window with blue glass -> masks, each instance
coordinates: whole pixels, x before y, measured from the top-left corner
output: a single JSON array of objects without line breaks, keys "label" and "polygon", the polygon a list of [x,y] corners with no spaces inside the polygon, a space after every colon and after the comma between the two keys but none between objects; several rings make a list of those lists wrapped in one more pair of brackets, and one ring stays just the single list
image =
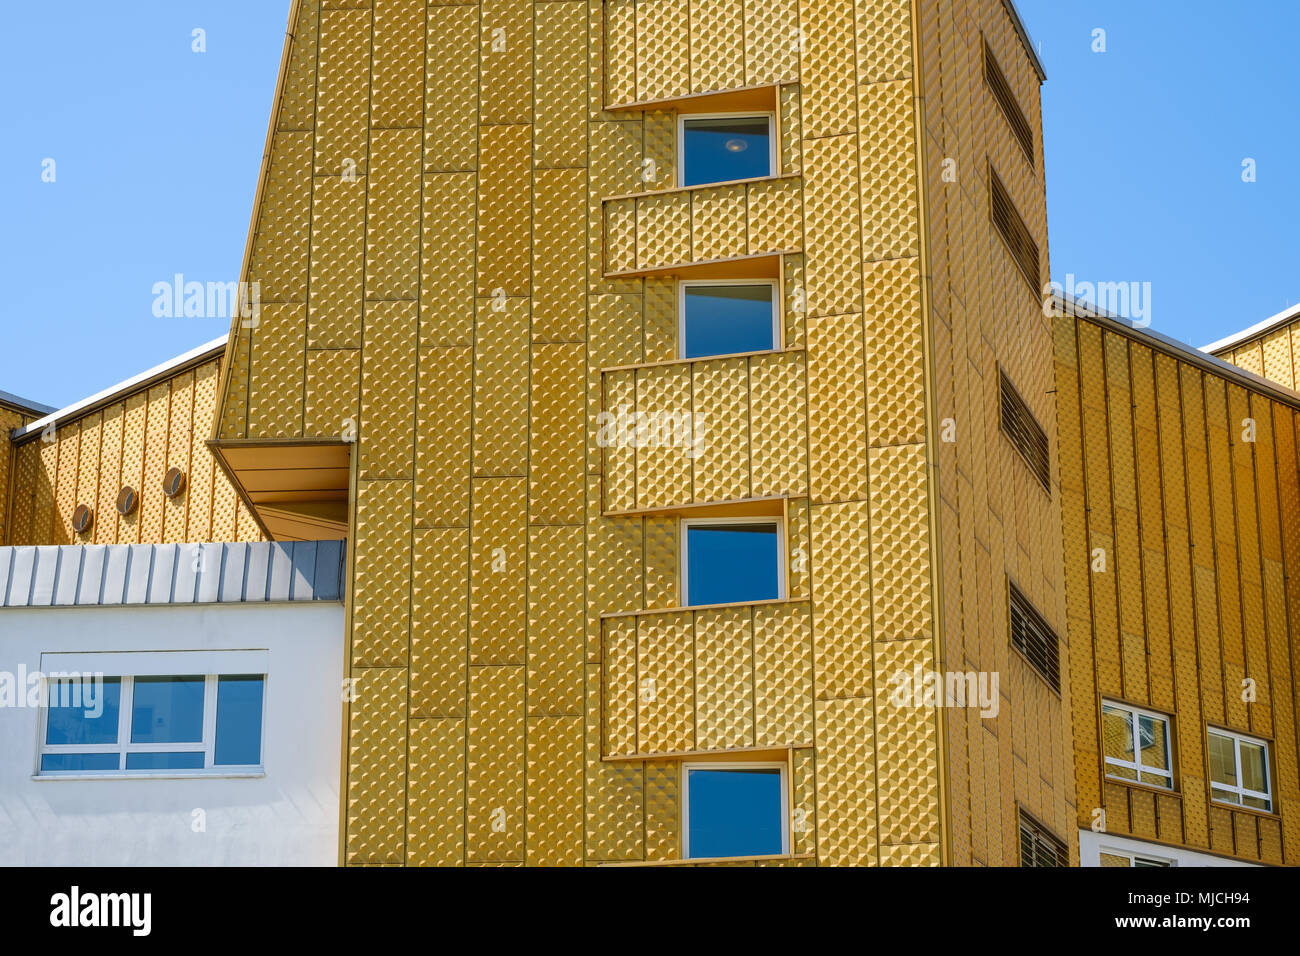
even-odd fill
[{"label": "window with blue glass", "polygon": [[779,346],[776,281],[768,280],[684,281],[679,284],[680,300],[679,344],[680,358],[692,358],[771,350]]},{"label": "window with blue glass", "polygon": [[680,156],[680,186],[690,186],[770,176],[774,174],[773,165],[774,140],[771,114],[707,116],[688,115],[681,117],[679,132]]},{"label": "window with blue glass", "polygon": [[784,581],[780,522],[775,519],[740,519],[687,519],[682,522],[682,551],[684,594],[683,604],[691,606],[751,602],[783,598]]},{"label": "window with blue glass", "polygon": [[261,769],[265,675],[196,675],[92,676],[48,681],[45,726],[38,766],[41,774],[202,771]]},{"label": "window with blue glass", "polygon": [[687,858],[707,858],[785,855],[789,853],[786,765],[778,763],[714,763],[683,764],[683,856]]}]

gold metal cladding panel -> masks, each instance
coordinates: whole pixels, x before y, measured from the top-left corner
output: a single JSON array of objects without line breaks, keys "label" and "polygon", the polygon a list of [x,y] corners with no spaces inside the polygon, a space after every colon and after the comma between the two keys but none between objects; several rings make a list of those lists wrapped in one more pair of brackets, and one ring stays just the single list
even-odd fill
[{"label": "gold metal cladding panel", "polygon": [[866,500],[839,504],[813,505],[811,509],[811,548],[809,559],[812,581],[812,602],[816,623],[812,636],[813,656],[817,697],[822,700],[843,697],[869,697],[872,691],[872,660],[871,621],[868,611],[871,605],[871,571],[869,561],[862,558],[870,553],[870,509]]},{"label": "gold metal cladding panel", "polygon": [[[799,249],[803,247],[803,202],[802,183],[797,178],[748,183],[745,188],[746,205],[743,212],[747,222],[747,236],[723,248],[722,256],[736,255],[738,249],[753,254],[769,251]],[[709,258],[698,249],[693,249],[693,257],[697,260]]]},{"label": "gold metal cladding panel", "polygon": [[425,55],[425,3],[421,0],[374,0],[374,43],[371,67],[371,122],[376,127],[420,127],[423,120],[423,77],[421,71],[410,66],[422,63]]},{"label": "gold metal cladding panel", "polygon": [[[753,612],[754,692],[755,720],[754,745],[778,747],[813,740],[813,672],[811,607],[806,603],[785,603],[754,607]],[[811,816],[812,808],[810,798],[806,809]]]},{"label": "gold metal cladding panel", "polygon": [[636,101],[653,101],[684,95],[690,92],[690,40],[688,0],[640,0],[636,5],[636,60],[637,74]]},{"label": "gold metal cladding panel", "polygon": [[917,444],[871,449],[871,508],[874,519],[871,530],[872,587],[871,592],[872,619],[876,641],[887,641],[931,636],[930,567],[929,526],[926,509],[927,492],[925,446]]},{"label": "gold metal cladding panel", "polygon": [[520,124],[533,122],[533,5],[512,0],[482,0],[480,22],[481,87],[479,107],[479,122],[485,124]]},{"label": "gold metal cladding panel", "polygon": [[583,853],[583,716],[531,717],[527,722],[526,833],[526,862],[531,865],[554,866],[581,866]]},{"label": "gold metal cladding panel", "polygon": [[799,352],[780,355],[755,356],[749,359],[748,410],[752,448],[750,462],[751,494],[756,497],[783,494],[804,497],[807,493],[808,463],[807,459],[806,376],[805,356]]},{"label": "gold metal cladding panel", "polygon": [[637,240],[641,230],[638,220],[638,204],[636,199],[623,199],[603,204],[602,222],[604,258],[602,263],[596,264],[593,279],[597,281],[605,271],[618,272],[632,271],[638,267]]},{"label": "gold metal cladding panel", "polygon": [[[121,463],[125,413],[124,403],[117,403],[103,410],[97,496],[93,505],[95,509],[93,534],[94,544],[117,544],[117,524],[116,499],[120,489]],[[203,503],[210,518],[212,492],[210,454],[206,479],[196,475],[198,488],[191,487],[190,494]],[[210,519],[207,527],[195,528],[201,534],[188,536],[189,541],[210,541]],[[214,362],[206,381],[212,383],[210,391],[215,392],[217,368]],[[0,496],[0,520],[7,499]],[[210,414],[211,403],[207,407]]]},{"label": "gold metal cladding panel", "polygon": [[845,135],[804,141],[804,247],[806,255],[807,309],[809,317],[861,312],[862,303],[862,241],[858,210],[858,159],[855,136]]},{"label": "gold metal cladding panel", "polygon": [[[614,366],[640,363],[643,359],[642,295],[600,295],[590,297],[588,314],[589,328],[587,361],[588,373],[587,396],[587,467],[590,472],[601,472],[603,464],[599,415],[605,407],[620,407],[609,402],[602,393],[600,369]],[[631,406],[635,400],[629,377],[629,388],[622,402]]]},{"label": "gold metal cladding panel", "polygon": [[408,866],[453,866],[463,863],[465,848],[464,810],[465,802],[465,719],[443,718],[439,719],[412,719],[409,724],[408,772],[409,780],[406,814],[406,862]]},{"label": "gold metal cladding panel", "polygon": [[257,283],[260,302],[306,302],[307,296],[308,254],[310,247],[308,232],[311,220],[312,156],[313,138],[311,130],[278,133],[273,138],[270,164],[259,210],[247,280]]},{"label": "gold metal cladding panel", "polygon": [[694,703],[691,691],[692,673],[692,616],[690,612],[658,614],[638,619],[637,661],[638,683],[637,740],[638,752],[662,753],[694,750]]},{"label": "gold metal cladding panel", "polygon": [[363,307],[363,291],[366,187],[364,176],[352,178],[341,176],[317,177],[313,188],[309,306],[308,317],[308,348],[360,348]]},{"label": "gold metal cladding panel", "polygon": [[880,847],[880,865],[886,867],[898,866],[915,867],[927,866],[936,867],[942,865],[941,850],[938,842],[886,846]]},{"label": "gold metal cladding panel", "polygon": [[[690,208],[690,192],[675,192],[666,194],[643,197],[635,200],[622,200],[618,202],[634,202],[636,211],[637,268],[644,268],[691,261]],[[606,238],[607,243],[611,243],[611,237]]]},{"label": "gold metal cladding panel", "polygon": [[711,3],[690,4],[690,82],[692,91],[707,91],[739,88],[745,86],[744,45],[744,19],[743,0],[715,0]]},{"label": "gold metal cladding panel", "polygon": [[801,83],[805,113],[804,134],[806,138],[833,136],[855,131],[858,118],[855,79],[854,23],[855,15],[853,0],[799,0],[799,26],[802,31]]},{"label": "gold metal cladding panel", "polygon": [[665,362],[677,358],[678,320],[678,281],[670,277],[644,279],[644,343],[646,362]]},{"label": "gold metal cladding panel", "polygon": [[352,666],[406,666],[408,659],[412,557],[411,513],[412,509],[412,482],[403,480],[368,480],[357,483],[355,563],[352,620]]},{"label": "gold metal cladding panel", "polygon": [[642,606],[642,527],[640,521],[624,519],[608,519],[600,517],[600,477],[594,476],[588,478],[587,503],[588,507],[586,540],[587,556],[587,626],[589,653],[599,653],[600,624],[598,615],[606,609],[613,611],[635,610]]},{"label": "gold metal cladding panel", "polygon": [[1261,341],[1264,377],[1289,387],[1294,389],[1294,366],[1292,354],[1291,329],[1288,327],[1266,336]]},{"label": "gold metal cladding panel", "polygon": [[433,174],[424,177],[421,254],[420,311],[420,346],[467,346],[473,344],[475,305],[476,182],[474,172]]},{"label": "gold metal cladding panel", "polygon": [[639,192],[675,187],[677,180],[676,170],[678,149],[677,112],[669,110],[648,110],[643,113],[642,147],[637,169],[636,188],[626,191]]},{"label": "gold metal cladding panel", "polygon": [[309,350],[306,354],[306,392],[303,433],[307,436],[319,437],[355,434],[355,429],[349,431],[348,424],[355,426],[359,419],[358,399],[361,374],[361,353],[359,349],[342,350]]},{"label": "gold metal cladding panel", "polygon": [[585,169],[536,169],[534,176],[534,218],[539,233],[548,237],[533,250],[533,318],[532,337],[534,342],[582,342],[585,336],[585,274],[586,264],[585,233]]},{"label": "gold metal cladding panel", "polygon": [[807,339],[810,492],[815,503],[861,499],[867,497],[867,449],[864,370],[861,313],[808,318]]},{"label": "gold metal cladding panel", "polygon": [[475,476],[523,475],[527,473],[529,402],[529,300],[525,298],[479,299],[474,352],[473,466]]},{"label": "gold metal cladding panel", "polygon": [[251,331],[237,327],[227,348],[229,359],[229,383],[220,413],[219,438],[246,438],[249,358],[251,343]]},{"label": "gold metal cladding panel", "polygon": [[[605,0],[600,4],[591,4],[590,28],[594,37],[597,26],[603,27],[603,44],[591,44],[590,67],[599,67],[599,87],[596,91],[600,101],[592,106],[594,111],[607,103],[624,103],[637,101],[636,45],[637,41],[636,0]],[[603,63],[599,55],[603,46]]]},{"label": "gold metal cladding panel", "polygon": [[598,450],[596,454],[603,458],[602,472],[605,476],[603,487],[603,505],[605,509],[618,511],[633,510],[637,501],[637,483],[636,460],[639,449],[625,439],[628,431],[622,418],[633,415],[637,406],[637,374],[628,370],[602,376],[603,404],[605,409],[597,413],[601,416],[592,431],[597,436]]},{"label": "gold metal cladding panel", "polygon": [[784,308],[785,344],[787,348],[803,348],[805,344],[805,317],[807,310],[807,291],[804,276],[804,255],[788,255],[783,257],[784,283]]},{"label": "gold metal cladding panel", "polygon": [[[214,541],[211,532],[214,486],[216,480],[227,481],[224,472],[219,472],[212,454],[206,446],[206,439],[210,435],[215,414],[219,383],[219,363],[215,362],[194,370],[193,430],[191,436],[190,472],[186,492],[189,501],[187,531],[184,540],[191,542]],[[120,446],[110,459],[111,431],[107,410],[105,416],[103,473],[109,476],[108,483],[116,480],[119,471],[116,458],[120,456]],[[120,418],[116,424],[120,432]]]},{"label": "gold metal cladding panel", "polygon": [[412,717],[464,717],[466,704],[469,565],[469,539],[467,530],[455,528],[415,530],[411,593],[410,711]]},{"label": "gold metal cladding panel", "polygon": [[754,746],[755,719],[754,676],[754,641],[750,607],[738,607],[695,612],[694,617],[694,688],[695,746],[699,749],[719,749]]},{"label": "gold metal cladding panel", "polygon": [[355,696],[350,704],[347,775],[346,862],[352,864],[375,863],[401,863],[405,858],[408,726],[407,713],[407,671],[401,667],[353,668]]},{"label": "gold metal cladding panel", "polygon": [[[71,499],[75,502],[72,509],[85,502],[93,507],[97,493],[97,477],[100,451],[101,413],[95,413],[86,417],[79,423],[76,454],[61,468],[60,485],[66,480],[71,486]],[[85,534],[79,534],[71,529],[71,508],[67,515],[69,526],[69,542],[74,543],[87,543],[93,535],[93,527]]]},{"label": "gold metal cladding panel", "polygon": [[[167,434],[170,415],[170,382],[164,382],[149,389],[145,439],[144,471],[138,508],[140,515],[140,543],[161,543],[165,519],[166,498],[150,491],[160,488],[167,469]],[[56,500],[59,506],[58,520],[66,524],[75,503],[64,508],[63,496],[64,484],[61,475]],[[60,441],[60,459],[64,458],[65,442]],[[73,447],[71,451],[74,456],[77,450]],[[56,528],[61,526],[56,519]]]},{"label": "gold metal cladding panel", "polygon": [[678,543],[680,522],[676,516],[656,516],[643,518],[644,550],[644,572],[645,578],[643,603],[646,608],[664,608],[675,607],[681,604],[679,589],[679,564]]},{"label": "gold metal cladding panel", "polygon": [[856,0],[856,63],[859,82],[868,83],[906,78],[912,76],[911,0]]},{"label": "gold metal cladding panel", "polygon": [[278,120],[278,130],[312,130],[315,118],[315,96],[320,14],[317,2],[303,2],[299,4],[297,21],[289,26],[293,36]]},{"label": "gold metal cladding panel", "polygon": [[532,360],[532,411],[530,419],[529,514],[531,522],[547,524],[579,524],[583,521],[584,469],[584,438],[583,434],[585,373],[583,344],[534,345]]},{"label": "gold metal cladding panel", "polygon": [[428,6],[424,83],[424,155],[425,169],[430,172],[473,170],[476,166],[478,146],[479,46],[479,10],[475,4],[449,6],[433,5]]},{"label": "gold metal cladding panel", "polygon": [[693,430],[691,466],[695,500],[700,502],[734,500],[750,497],[750,480],[751,452],[749,442],[748,400],[749,396],[748,360],[733,359],[696,363],[692,364]]},{"label": "gold metal cladding panel", "polygon": [[[167,466],[181,469],[187,475],[187,489],[171,499],[164,496],[163,541],[169,543],[181,542],[185,538],[187,513],[192,490],[188,485],[188,479],[192,478],[191,451],[194,437],[193,404],[194,387],[192,370],[172,379],[167,438]],[[97,462],[100,450],[98,427],[87,428],[98,424],[99,415],[83,424],[81,442],[81,456],[83,461],[90,459]]]},{"label": "gold metal cladding panel", "polygon": [[800,88],[796,85],[785,85],[779,89],[779,104],[781,131],[781,173],[790,174],[798,172],[802,165],[802,126],[800,102]]},{"label": "gold metal cladding panel", "polygon": [[524,668],[520,666],[470,667],[470,700],[466,812],[467,860],[478,862],[523,861],[525,821],[525,733]]},{"label": "gold metal cladding panel", "polygon": [[[600,728],[603,752],[610,754],[631,754],[637,752],[637,709],[640,692],[638,677],[637,620],[631,616],[603,621],[604,632],[602,642],[604,710],[596,714],[597,720],[603,716]],[[646,695],[652,694],[655,688],[646,684]]]},{"label": "gold metal cladding panel", "polygon": [[361,369],[361,403],[359,475],[361,479],[412,477],[416,403],[416,374],[418,307],[414,300],[395,302],[374,302],[367,306]]},{"label": "gold metal cladding panel", "polygon": [[574,167],[586,165],[586,124],[583,112],[574,106],[582,102],[586,94],[587,70],[587,4],[582,0],[568,0],[535,5],[536,52],[534,60],[537,106],[536,110],[534,160],[538,167]]},{"label": "gold metal cladding panel", "polygon": [[799,28],[799,5],[797,0],[745,0],[744,19],[746,85],[753,86],[780,81],[796,80],[799,76],[800,33]]},{"label": "gold metal cladding panel", "polygon": [[[635,455],[636,499],[638,505],[692,501],[692,455],[697,451],[692,430],[692,366],[683,364],[647,368],[636,373],[636,420],[620,434],[615,434],[616,445],[608,453],[612,455]],[[613,410],[617,415],[622,409],[617,407]]]},{"label": "gold metal cladding panel", "polygon": [[473,480],[473,516],[471,536],[470,637],[470,663],[474,665],[525,665],[527,599],[525,576],[527,565],[527,486],[524,478],[492,478]]},{"label": "gold metal cladding panel", "polygon": [[862,238],[862,253],[867,261],[919,255],[918,199],[918,178],[916,164],[916,134],[911,80],[862,87],[860,98],[861,116],[858,139],[861,156],[860,174],[862,222],[867,225]]},{"label": "gold metal cladding panel", "polygon": [[647,761],[645,765],[645,787],[646,795],[645,818],[646,861],[674,860],[680,858],[680,825],[681,815],[679,773],[681,764],[676,761]]},{"label": "gold metal cladding panel", "polygon": [[[690,212],[691,238],[689,258],[693,261],[706,261],[734,256],[746,249],[746,189],[733,186],[724,186],[715,188],[695,190],[690,193]],[[676,262],[682,259],[659,260],[659,262]]]},{"label": "gold metal cladding panel", "polygon": [[[142,392],[126,398],[123,431],[123,449],[121,469],[121,483],[143,491],[143,475],[147,429],[148,399],[147,393]],[[232,540],[235,532],[235,505],[233,500],[222,501],[219,496],[217,500],[228,506],[219,510],[214,507],[214,537],[224,531],[228,532],[226,537],[216,537],[216,540]],[[117,515],[117,543],[138,543],[140,539],[140,507],[127,516]],[[233,488],[229,498],[234,499]]]},{"label": "gold metal cladding panel", "polygon": [[904,677],[909,678],[914,692],[920,683],[922,675],[936,670],[932,642],[928,640],[885,641],[877,645],[876,670],[876,779],[879,795],[880,839],[883,844],[939,843],[940,825],[937,708],[911,695],[900,694]]},{"label": "gold metal cladding panel", "polygon": [[877,793],[874,744],[875,738],[873,704],[869,697],[818,701],[816,705],[817,761],[817,857],[821,865],[878,865]]},{"label": "gold metal cladding panel", "polygon": [[811,598],[810,569],[811,539],[810,522],[810,504],[807,497],[787,500],[787,520],[790,543],[790,565],[788,571],[788,593],[791,598]]},{"label": "gold metal cladding panel", "polygon": [[529,295],[531,243],[531,125],[480,126],[480,145],[478,195],[477,293],[481,297]]},{"label": "gold metal cladding panel", "polygon": [[371,167],[367,181],[365,294],[367,299],[415,299],[419,288],[421,237],[421,130],[416,129],[376,129],[371,132]]},{"label": "gold metal cladding panel", "polygon": [[320,50],[317,71],[315,146],[315,174],[338,175],[352,167],[359,176],[366,172],[369,122],[371,39],[372,18],[370,9],[352,10],[326,9],[321,12]]},{"label": "gold metal cladding panel", "polygon": [[865,346],[867,391],[868,441],[873,446],[895,445],[925,441],[925,379],[923,350],[919,259],[904,258],[868,263],[865,270]]},{"label": "gold metal cladding panel", "polygon": [[591,664],[586,669],[587,702],[585,712],[585,764],[584,849],[588,862],[637,860],[645,858],[645,804],[643,763],[637,762],[605,762],[600,759],[601,722],[601,665]]},{"label": "gold metal cladding panel", "polygon": [[260,308],[257,326],[253,329],[248,397],[248,438],[299,437],[303,435],[303,386],[305,371],[306,309],[301,303],[286,304],[263,304]]},{"label": "gold metal cladding panel", "polygon": [[529,529],[527,649],[527,704],[529,716],[581,715],[583,704],[582,680],[585,646],[583,528],[579,526],[536,526]]}]

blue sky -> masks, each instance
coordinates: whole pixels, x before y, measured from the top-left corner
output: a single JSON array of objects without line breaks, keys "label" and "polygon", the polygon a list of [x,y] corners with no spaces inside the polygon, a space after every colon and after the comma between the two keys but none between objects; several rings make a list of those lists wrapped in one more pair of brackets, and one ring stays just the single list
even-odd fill
[{"label": "blue sky", "polygon": [[[70,0],[15,6],[0,37],[0,80],[8,95],[0,120],[0,271],[6,294],[0,304],[0,388],[47,404],[65,405],[226,332],[227,320],[153,317],[153,284],[181,272],[189,281],[231,281],[239,276],[289,0],[134,0],[128,5]],[[1198,346],[1300,302],[1300,181],[1300,88],[1293,46],[1300,33],[1300,4],[1276,0],[1233,8],[1206,0],[1017,0],[1045,64],[1046,160],[1053,278],[1151,283],[1152,327]],[[1257,182],[1241,182],[1241,162],[1248,156],[1257,162]],[[1106,29],[1107,52],[1092,53],[1092,30]],[[194,28],[205,29],[207,53],[191,52]],[[42,183],[42,160],[54,158],[56,182]]]}]

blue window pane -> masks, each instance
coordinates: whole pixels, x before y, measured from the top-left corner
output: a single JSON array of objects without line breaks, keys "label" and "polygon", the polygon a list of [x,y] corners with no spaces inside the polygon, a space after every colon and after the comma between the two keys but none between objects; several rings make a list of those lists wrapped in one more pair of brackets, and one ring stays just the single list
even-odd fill
[{"label": "blue window pane", "polygon": [[63,772],[119,770],[119,753],[91,753],[85,754],[67,753],[45,754],[41,756],[41,772]]},{"label": "blue window pane", "polygon": [[214,765],[255,765],[260,763],[261,721],[262,715],[263,677],[242,675],[238,676],[222,676],[218,679],[216,731]]},{"label": "blue window pane", "polygon": [[201,676],[177,677],[137,677],[134,682],[131,739],[132,743],[196,743],[202,741],[205,678]]},{"label": "blue window pane", "polygon": [[684,328],[683,357],[687,358],[774,349],[773,286],[769,284],[752,285],[690,285],[683,287],[683,308]]},{"label": "blue window pane", "polygon": [[686,119],[683,124],[683,165],[681,186],[724,182],[772,175],[770,148],[770,124],[768,118],[751,116],[704,119]]},{"label": "blue window pane", "polygon": [[781,780],[779,768],[736,770],[689,770],[689,857],[714,857],[776,855],[783,852],[783,824],[781,808]]},{"label": "blue window pane", "polygon": [[204,752],[147,752],[145,753],[128,753],[126,757],[126,770],[166,770],[203,769],[205,757]]},{"label": "blue window pane", "polygon": [[776,523],[689,525],[687,529],[687,590],[690,605],[699,605],[757,601],[779,598],[778,555],[778,537]]},{"label": "blue window pane", "polygon": [[46,742],[50,744],[112,744],[117,742],[119,719],[121,681],[120,677],[106,677],[98,680],[51,681],[48,688],[48,712]]}]

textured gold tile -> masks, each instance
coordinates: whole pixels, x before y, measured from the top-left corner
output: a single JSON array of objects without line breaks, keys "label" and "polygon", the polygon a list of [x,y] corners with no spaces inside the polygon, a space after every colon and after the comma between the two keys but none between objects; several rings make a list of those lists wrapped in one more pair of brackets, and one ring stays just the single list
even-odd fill
[{"label": "textured gold tile", "polygon": [[428,529],[415,531],[411,583],[410,710],[412,717],[464,717],[466,704],[469,571],[469,535],[465,529]]},{"label": "textured gold tile", "polygon": [[420,129],[376,129],[371,132],[371,165],[367,181],[365,294],[368,300],[385,299],[415,299],[418,293],[420,272],[421,218],[421,152]]},{"label": "textured gold tile", "polygon": [[470,171],[476,167],[478,147],[479,43],[479,10],[477,5],[444,5],[430,4],[427,13],[426,48],[424,71],[424,167],[428,172]]},{"label": "textured gold tile", "polygon": [[701,361],[691,365],[694,436],[691,461],[694,497],[699,502],[731,500],[750,497],[750,429],[748,399],[749,386],[748,363],[743,359]]},{"label": "textured gold tile", "polygon": [[533,26],[534,12],[531,5],[510,0],[484,0],[481,4],[480,29],[481,81],[479,108],[480,122],[488,124],[516,124],[533,122]]},{"label": "textured gold tile", "polygon": [[579,526],[535,526],[529,530],[527,648],[528,712],[530,716],[581,715],[583,704],[584,626],[584,573],[583,528]]},{"label": "textured gold tile", "polygon": [[822,699],[838,697],[866,697],[871,694],[872,666],[871,621],[866,611],[871,599],[871,570],[869,562],[851,557],[870,553],[870,511],[867,502],[850,502],[840,504],[814,505],[811,510],[811,546],[810,563],[813,609],[816,624],[813,635],[813,651],[817,696]]},{"label": "textured gold tile", "polygon": [[586,126],[584,113],[574,107],[584,99],[588,68],[586,44],[587,20],[586,4],[580,0],[566,0],[535,5],[536,48],[534,69],[537,101],[534,161],[538,167],[577,167],[586,164]]},{"label": "textured gold tile", "polygon": [[810,607],[803,602],[755,607],[753,611],[753,651],[755,719],[755,746],[781,747],[807,743],[813,739],[813,643]]},{"label": "textured gold tile", "polygon": [[363,312],[363,290],[366,186],[364,176],[353,178],[338,176],[315,178],[312,215],[309,310],[308,315],[308,346],[312,348],[359,348],[361,344],[361,327]]},{"label": "textured gold tile", "polygon": [[554,866],[578,866],[582,864],[583,809],[583,717],[579,716],[538,717],[527,720],[527,777],[526,862],[531,865]]},{"label": "textured gold tile", "polygon": [[411,68],[412,64],[422,63],[425,55],[425,3],[420,0],[375,0],[373,19],[374,36],[371,69],[371,122],[376,127],[415,127],[418,141],[418,129],[423,121],[423,78],[420,71]]},{"label": "textured gold tile", "polygon": [[409,725],[409,787],[407,795],[406,842],[406,862],[408,866],[453,866],[463,864],[465,851],[465,719],[444,718],[440,719],[412,719]]},{"label": "textured gold tile", "polygon": [[529,300],[520,298],[479,300],[474,353],[474,372],[473,463],[475,476],[526,475],[529,403]]},{"label": "textured gold tile", "polygon": [[525,584],[527,553],[527,492],[525,478],[494,478],[473,480],[473,516],[471,541],[470,634],[470,663],[477,665],[524,665],[527,599]]},{"label": "textured gold tile", "polygon": [[385,668],[355,668],[352,673],[355,683],[355,698],[349,705],[349,721],[345,861],[351,864],[378,863],[402,863],[405,858],[406,789],[408,733],[406,671],[400,667]]},{"label": "textured gold tile", "polygon": [[475,287],[476,187],[473,172],[435,174],[424,177],[422,200],[420,306],[420,345],[425,346],[467,346],[474,343]]},{"label": "textured gold tile", "polygon": [[303,434],[307,437],[332,437],[346,434],[350,422],[352,435],[359,420],[360,349],[344,350],[309,350],[306,354],[306,381]]},{"label": "textured gold tile", "polygon": [[750,439],[752,444],[751,493],[757,497],[772,495],[802,496],[807,494],[807,418],[805,356],[798,351],[775,355],[757,356],[749,359],[749,403]]},{"label": "textured gold tile", "polygon": [[354,666],[405,666],[408,659],[412,549],[411,530],[412,482],[400,480],[358,481],[357,492],[355,563],[352,620],[352,653]]},{"label": "textured gold tile", "polygon": [[520,666],[470,667],[470,712],[468,722],[468,743],[466,821],[467,860],[475,862],[522,862],[524,857],[526,757],[525,753],[524,668]]},{"label": "textured gold tile", "polygon": [[478,194],[477,292],[480,297],[527,295],[530,289],[531,218],[530,211],[531,153],[531,125],[489,125],[480,127],[480,144]]},{"label": "textured gold tile", "polygon": [[411,478],[415,443],[417,330],[418,312],[416,301],[372,302],[366,311],[361,368],[361,417],[359,433],[360,478]]},{"label": "textured gold tile", "polygon": [[317,175],[338,175],[350,168],[363,177],[367,166],[372,18],[370,10],[328,9],[321,10],[320,46],[316,93],[315,170]]},{"label": "textured gold tile", "polygon": [[680,752],[694,749],[694,703],[690,689],[692,678],[691,613],[662,613],[638,619],[637,654],[638,678],[637,739],[639,752],[648,753]]},{"label": "textured gold tile", "polygon": [[529,451],[529,517],[533,522],[551,524],[581,524],[584,487],[584,441],[582,432],[584,417],[584,348],[580,344],[534,345],[532,352],[532,383]]},{"label": "textured gold tile", "polygon": [[718,749],[753,746],[755,709],[754,664],[754,638],[750,608],[726,608],[695,613],[694,646],[695,746],[699,749]]},{"label": "textured gold tile", "polygon": [[539,232],[547,236],[547,241],[535,247],[533,257],[533,340],[544,342],[581,342],[585,336],[585,171],[581,169],[538,169],[535,174],[534,223]]}]

